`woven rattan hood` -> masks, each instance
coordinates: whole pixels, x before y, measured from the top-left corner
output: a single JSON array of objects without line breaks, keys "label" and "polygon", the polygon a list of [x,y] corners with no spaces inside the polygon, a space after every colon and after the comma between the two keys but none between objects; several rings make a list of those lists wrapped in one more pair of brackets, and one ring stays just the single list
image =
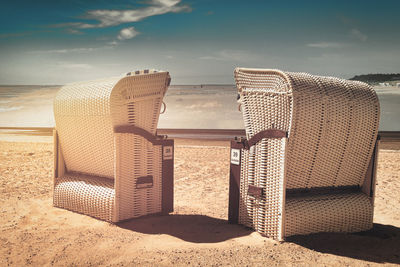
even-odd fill
[{"label": "woven rattan hood", "polygon": [[286,188],[305,188],[356,185],[362,185],[367,167],[373,150],[378,131],[380,111],[379,102],[375,91],[365,83],[330,77],[317,76],[305,73],[285,72],[273,69],[260,69],[236,68],[234,73],[242,107],[243,116],[248,139],[261,131],[273,128],[288,132],[288,147],[286,156],[287,172]]},{"label": "woven rattan hood", "polygon": [[114,177],[114,127],[122,125],[135,125],[155,135],[162,101],[169,84],[169,73],[164,71],[146,70],[138,72],[130,72],[123,76],[84,82],[73,83],[63,86],[56,95],[54,103],[54,112],[57,129],[67,169],[71,171],[110,178]]}]

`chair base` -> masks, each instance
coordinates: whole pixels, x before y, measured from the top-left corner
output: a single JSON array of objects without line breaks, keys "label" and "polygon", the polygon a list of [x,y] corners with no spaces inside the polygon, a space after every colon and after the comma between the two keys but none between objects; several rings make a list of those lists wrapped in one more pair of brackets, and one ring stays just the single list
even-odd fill
[{"label": "chair base", "polygon": [[373,225],[374,201],[377,154],[379,142],[378,140],[368,168],[363,186],[348,186],[332,188],[311,188],[298,190],[284,189],[284,199],[279,215],[284,218],[279,222],[279,217],[266,211],[273,203],[266,201],[265,190],[257,187],[248,186],[248,190],[244,190],[242,185],[244,180],[242,169],[248,165],[242,165],[243,155],[247,155],[243,145],[243,140],[236,140],[231,142],[231,153],[229,199],[229,210],[228,215],[229,223],[240,224],[254,229],[264,236],[282,241],[287,237],[295,235],[304,235],[322,232],[338,232],[347,233],[365,231],[371,229]]},{"label": "chair base", "polygon": [[107,178],[70,173],[55,179],[53,201],[54,206],[91,216],[103,220],[111,222],[115,221],[113,218],[115,206],[115,198],[114,181]]}]

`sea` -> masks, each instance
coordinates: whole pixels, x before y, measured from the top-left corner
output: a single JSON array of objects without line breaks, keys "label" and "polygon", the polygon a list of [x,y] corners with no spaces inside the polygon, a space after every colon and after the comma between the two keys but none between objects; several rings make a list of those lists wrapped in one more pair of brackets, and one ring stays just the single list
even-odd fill
[{"label": "sea", "polygon": [[[237,88],[233,85],[171,85],[164,99],[166,106],[166,112],[160,116],[158,128],[192,129],[244,129],[242,115],[238,108],[237,97]],[[61,86],[25,85],[4,85],[0,87],[0,127],[54,127],[53,104],[54,97]],[[400,131],[400,88],[389,86],[384,87],[380,86],[374,87],[380,100],[381,112],[380,131]]]}]

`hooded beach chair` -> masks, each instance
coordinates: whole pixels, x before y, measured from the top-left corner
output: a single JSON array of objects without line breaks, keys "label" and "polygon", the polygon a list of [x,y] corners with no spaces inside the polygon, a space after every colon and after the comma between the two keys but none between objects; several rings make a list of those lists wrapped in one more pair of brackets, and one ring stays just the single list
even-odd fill
[{"label": "hooded beach chair", "polygon": [[163,99],[170,82],[169,72],[145,70],[128,73],[124,76],[70,84],[62,87],[57,94],[54,103],[54,112],[56,124],[54,135],[55,150],[54,179],[54,206],[81,213],[107,221],[116,222],[149,214],[168,213],[173,210],[173,141],[156,135],[156,130]]},{"label": "hooded beach chair", "polygon": [[230,223],[238,223],[254,229],[265,236],[280,240],[290,236],[322,232],[357,232],[372,228],[374,202],[378,128],[380,111],[378,98],[374,90],[365,83],[329,77],[323,77],[302,73],[283,72],[278,70],[237,68],[234,73],[247,137],[231,142],[229,218]]}]

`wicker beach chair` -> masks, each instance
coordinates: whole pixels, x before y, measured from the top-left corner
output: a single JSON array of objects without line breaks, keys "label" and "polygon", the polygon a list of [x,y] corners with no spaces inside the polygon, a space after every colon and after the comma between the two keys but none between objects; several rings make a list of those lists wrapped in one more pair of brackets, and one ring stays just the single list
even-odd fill
[{"label": "wicker beach chair", "polygon": [[125,76],[86,82],[70,84],[62,87],[56,96],[54,103],[54,111],[56,126],[54,133],[55,152],[54,175],[54,206],[89,215],[106,221],[115,222],[149,214],[168,213],[173,210],[173,140],[155,135],[163,98],[168,88],[170,81],[169,72],[146,70],[127,73]]},{"label": "wicker beach chair", "polygon": [[329,77],[323,77],[302,73],[290,73],[277,70],[237,68],[234,72],[246,131],[246,138],[232,141],[231,150],[229,221],[253,228],[263,235],[282,241],[288,236],[309,234],[319,232],[355,232],[372,228],[377,148],[377,138],[380,110],[377,95],[371,87],[364,83]]}]

